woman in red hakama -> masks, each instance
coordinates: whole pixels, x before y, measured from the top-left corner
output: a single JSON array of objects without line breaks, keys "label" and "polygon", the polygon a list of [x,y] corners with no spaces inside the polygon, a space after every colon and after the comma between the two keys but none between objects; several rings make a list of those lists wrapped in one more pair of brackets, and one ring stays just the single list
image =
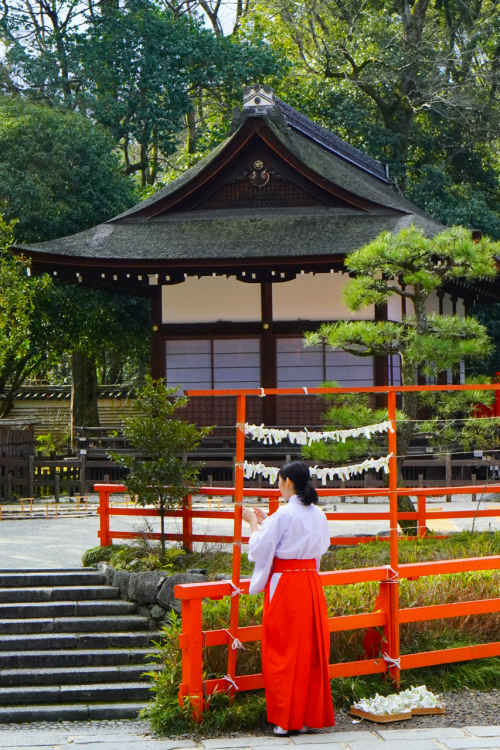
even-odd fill
[{"label": "woman in red hakama", "polygon": [[276,725],[274,733],[283,735],[293,730],[305,733],[308,729],[334,726],[334,718],[328,667],[330,644],[326,601],[317,571],[321,556],[330,545],[328,526],[325,515],[316,505],[318,497],[310,482],[309,468],[302,462],[287,463],[280,471],[279,485],[282,496],[289,502],[268,518],[260,509],[244,509],[242,518],[250,524],[249,559],[256,563],[250,586],[250,594],[265,590],[262,645],[262,666],[266,695],[268,720]]}]

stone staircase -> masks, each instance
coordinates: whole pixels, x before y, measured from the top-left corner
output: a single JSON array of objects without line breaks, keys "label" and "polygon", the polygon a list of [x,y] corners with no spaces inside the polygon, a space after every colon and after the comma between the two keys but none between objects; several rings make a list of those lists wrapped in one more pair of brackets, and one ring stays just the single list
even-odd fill
[{"label": "stone staircase", "polygon": [[80,568],[68,570],[0,570],[0,723],[12,722],[135,718],[151,697],[148,678],[143,676],[144,671],[158,668],[147,656],[155,651],[150,642],[158,639],[158,633],[149,632],[149,619],[135,615],[136,605],[119,599],[119,589],[105,585],[104,577],[97,570]]}]

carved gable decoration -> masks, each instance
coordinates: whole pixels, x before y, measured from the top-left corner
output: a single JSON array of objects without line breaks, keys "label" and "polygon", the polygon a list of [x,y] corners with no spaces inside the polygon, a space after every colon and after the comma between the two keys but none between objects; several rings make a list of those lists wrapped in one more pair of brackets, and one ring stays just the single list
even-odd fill
[{"label": "carved gable decoration", "polygon": [[289,176],[285,175],[279,168],[260,156],[256,156],[235,176],[196,206],[195,210],[203,210],[249,208],[282,208],[320,206],[331,205],[331,200],[326,196],[320,196],[317,188],[299,184]]}]

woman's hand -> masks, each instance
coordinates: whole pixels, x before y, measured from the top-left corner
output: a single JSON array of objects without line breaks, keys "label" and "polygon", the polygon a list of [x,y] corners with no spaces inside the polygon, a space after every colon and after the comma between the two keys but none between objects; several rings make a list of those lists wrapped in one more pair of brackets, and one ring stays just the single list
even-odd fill
[{"label": "woman's hand", "polygon": [[257,506],[253,506],[253,510],[255,514],[257,522],[259,525],[268,517],[267,513]]},{"label": "woman's hand", "polygon": [[251,533],[258,530],[258,523],[257,518],[255,513],[252,509],[244,507],[242,511],[242,516],[243,520],[250,524]]}]

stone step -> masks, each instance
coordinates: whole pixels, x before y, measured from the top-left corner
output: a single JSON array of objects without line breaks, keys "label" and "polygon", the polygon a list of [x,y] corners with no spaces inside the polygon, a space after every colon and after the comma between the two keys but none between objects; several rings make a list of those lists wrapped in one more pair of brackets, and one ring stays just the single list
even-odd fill
[{"label": "stone step", "polygon": [[70,721],[105,720],[133,719],[137,718],[140,711],[147,706],[147,702],[121,702],[109,704],[105,703],[79,704],[34,705],[30,706],[22,705],[0,707],[0,723],[47,722]]},{"label": "stone step", "polygon": [[[5,568],[1,568],[0,571],[1,574],[9,574],[13,573],[15,574],[22,573],[20,574],[33,573],[71,573],[91,570],[94,568],[84,568],[80,566],[76,568],[38,568],[34,569],[30,568],[17,568],[13,569]],[[2,506],[2,514],[4,511],[5,506]]]},{"label": "stone step", "polygon": [[17,650],[21,651],[81,649],[124,648],[147,648],[151,642],[161,640],[161,633],[152,631],[148,632],[120,632],[98,633],[56,633],[0,635],[0,652],[5,651],[11,652]]},{"label": "stone step", "polygon": [[71,586],[49,587],[23,588],[8,588],[0,589],[0,603],[48,602],[53,601],[72,601],[107,600],[119,598],[119,590],[111,586],[99,585],[101,586]]},{"label": "stone step", "polygon": [[103,666],[48,668],[0,669],[0,683],[3,687],[48,685],[53,686],[101,683],[99,684],[127,682],[151,681],[144,673],[152,671],[158,671],[161,667],[156,663],[145,663],[143,664],[124,664],[117,666]]},{"label": "stone step", "polygon": [[147,702],[151,696],[149,682],[122,682],[117,683],[66,685],[54,686],[0,687],[0,706],[36,705],[66,703],[142,701]]},{"label": "stone step", "polygon": [[147,631],[150,623],[147,618],[135,615],[112,615],[104,616],[39,618],[19,619],[8,619],[0,620],[0,635],[58,633],[108,633],[132,631]]},{"label": "stone step", "polygon": [[160,652],[151,646],[144,648],[77,649],[62,650],[12,651],[0,651],[0,673],[4,670],[69,667],[73,668],[84,667],[114,666],[118,665],[123,666],[134,664],[143,667],[152,654]]},{"label": "stone step", "polygon": [[67,571],[62,572],[49,570],[32,572],[19,571],[14,573],[10,572],[0,571],[0,588],[29,588],[45,586],[53,587],[58,586],[100,585],[105,583],[105,578],[99,571],[89,568],[83,568],[79,570]]},{"label": "stone step", "polygon": [[34,618],[87,617],[109,615],[120,615],[133,614],[137,608],[134,603],[120,600],[91,600],[89,601],[67,601],[0,603],[0,621],[8,619],[15,619],[23,620]]}]

